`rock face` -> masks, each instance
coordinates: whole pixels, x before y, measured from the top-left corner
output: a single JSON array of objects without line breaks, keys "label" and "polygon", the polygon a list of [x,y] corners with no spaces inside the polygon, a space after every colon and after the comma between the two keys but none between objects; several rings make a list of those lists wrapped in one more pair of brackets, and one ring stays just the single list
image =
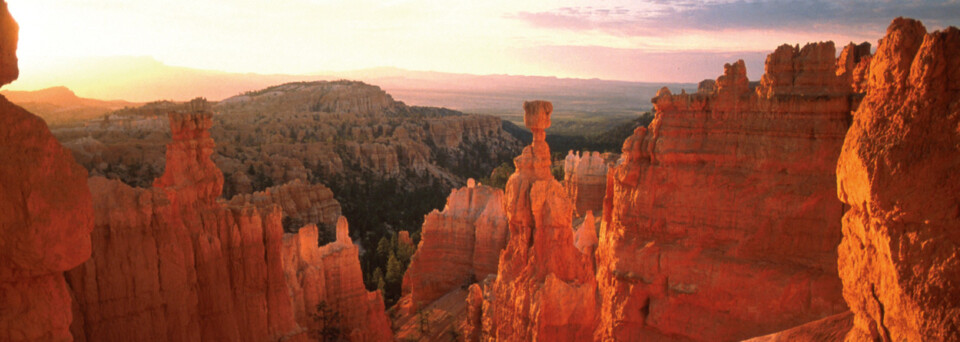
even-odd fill
[{"label": "rock face", "polygon": [[241,205],[246,202],[263,209],[276,205],[281,208],[285,217],[289,218],[289,225],[285,220],[284,231],[292,232],[304,225],[311,224],[333,228],[341,214],[341,207],[339,202],[335,199],[331,190],[322,184],[307,184],[298,180],[286,184],[269,188],[265,191],[246,195],[237,195],[229,202],[233,205]]},{"label": "rock face", "polygon": [[[305,297],[338,303],[359,297],[372,301],[376,294],[358,293],[363,287],[355,251],[339,242],[332,248],[343,252],[333,257],[294,259],[285,257],[308,248],[285,251],[280,208],[275,205],[261,210],[252,205],[225,205],[217,200],[223,186],[223,176],[211,160],[214,144],[207,131],[213,122],[202,101],[193,103],[191,112],[170,114],[170,124],[173,141],[168,144],[165,172],[150,189],[132,188],[116,180],[94,177],[88,181],[94,197],[95,227],[92,234],[93,256],[89,261],[66,274],[76,302],[76,317],[72,330],[75,339],[93,341],[169,341],[255,341],[306,338],[309,332],[303,322],[315,309],[296,302],[293,289],[304,288],[303,281],[296,276],[321,269],[326,285],[299,291]],[[351,310],[345,329],[359,332],[352,340],[364,340],[377,337],[376,320],[362,325]],[[310,240],[316,245],[316,228],[291,239]],[[385,319],[381,304],[379,315]]]},{"label": "rock face", "polygon": [[571,149],[564,161],[564,178],[563,185],[569,196],[575,203],[577,216],[584,216],[587,211],[600,212],[603,207],[603,199],[605,195],[607,167],[606,162],[599,152],[590,152],[574,153]]},{"label": "rock face", "polygon": [[745,342],[806,342],[829,341],[842,341],[852,326],[853,316],[851,312],[845,312],[840,314],[834,315],[787,330],[746,340]]},{"label": "rock face", "polygon": [[[91,249],[89,235],[93,225],[93,210],[90,192],[86,185],[87,171],[75,162],[69,151],[61,146],[50,132],[44,121],[0,96],[0,198],[0,341],[70,341],[71,299],[63,275],[64,271],[74,267],[89,258]],[[16,51],[18,26],[9,13],[5,2],[0,1],[0,84],[7,84],[18,77]]]},{"label": "rock face", "polygon": [[624,142],[622,162],[610,172],[597,253],[597,279],[602,302],[596,338],[621,340],[650,339],[735,340],[766,334],[845,311],[837,270],[836,255],[843,204],[836,200],[835,165],[856,97],[844,68],[859,60],[836,61],[833,42],[808,44],[802,48],[783,45],[767,57],[765,73],[758,87],[751,89],[742,61],[726,65],[724,74],[713,84],[701,84],[700,93],[673,95],[664,87],[653,100],[657,114],[649,129],[640,127]]},{"label": "rock face", "polygon": [[383,300],[379,292],[367,292],[364,287],[358,256],[359,250],[350,240],[346,218],[340,217],[337,226],[337,241],[318,248],[316,242],[318,237],[316,226],[306,226],[297,234],[286,234],[283,239],[284,263],[284,271],[294,304],[297,323],[311,331],[319,331],[323,324],[312,317],[319,305],[323,303],[330,309],[343,316],[338,328],[353,341],[387,341],[392,339],[390,324],[385,314]]},{"label": "rock face", "polygon": [[[597,302],[595,281],[590,259],[575,248],[571,223],[574,207],[560,184],[550,173],[550,152],[545,140],[545,129],[550,126],[551,103],[542,101],[524,102],[524,122],[533,133],[533,142],[515,159],[516,171],[508,180],[505,193],[504,206],[508,220],[510,236],[506,248],[501,254],[496,279],[481,292],[482,303],[478,303],[476,289],[471,288],[468,300],[467,316],[471,319],[466,330],[468,336],[479,336],[480,340],[524,341],[575,341],[591,339],[596,325]],[[478,311],[482,313],[480,320],[476,320]]]},{"label": "rock face", "polygon": [[583,253],[592,257],[594,254],[595,249],[598,244],[596,221],[592,211],[587,211],[581,224],[576,229],[575,239],[574,243],[575,247]]},{"label": "rock face", "polygon": [[5,85],[17,79],[19,75],[18,59],[16,54],[18,39],[19,26],[10,14],[8,10],[6,2],[2,1],[0,5],[3,9],[0,9],[0,85]]},{"label": "rock face", "polygon": [[843,238],[839,248],[839,269],[843,284],[843,294],[854,315],[854,327],[847,336],[848,341],[873,340],[893,341],[910,340],[960,340],[960,187],[960,91],[960,31],[954,27],[928,34],[923,25],[916,21],[898,18],[890,26],[871,62],[867,84],[867,94],[854,116],[853,125],[847,134],[837,168],[838,195],[850,207],[843,218]]},{"label": "rock face", "polygon": [[443,211],[434,211],[427,215],[421,231],[422,236],[420,244],[412,258],[403,280],[403,288],[410,291],[412,310],[435,301],[450,291],[475,282],[497,272],[497,266],[500,252],[507,243],[507,218],[502,206],[503,194],[501,190],[481,185],[477,186],[471,179],[467,187],[453,190],[447,199],[447,203]]}]

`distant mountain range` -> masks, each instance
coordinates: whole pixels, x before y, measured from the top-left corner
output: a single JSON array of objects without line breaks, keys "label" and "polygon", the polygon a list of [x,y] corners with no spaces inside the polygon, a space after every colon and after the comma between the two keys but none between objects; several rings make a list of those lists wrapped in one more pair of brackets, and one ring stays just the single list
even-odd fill
[{"label": "distant mountain range", "polygon": [[0,93],[10,101],[40,116],[50,125],[54,125],[96,118],[112,111],[126,107],[135,106],[140,104],[120,100],[106,101],[79,97],[71,90],[62,86],[33,91],[18,91],[4,90]]},{"label": "distant mountain range", "polygon": [[395,68],[377,68],[346,72],[320,73],[309,75],[272,75],[219,72],[166,65],[149,57],[100,57],[84,59],[67,64],[46,66],[44,74],[25,73],[6,89],[37,89],[58,85],[71,89],[82,97],[100,99],[120,99],[137,102],[164,100],[184,101],[200,96],[216,101],[246,92],[288,82],[344,79],[357,80],[379,86],[399,100],[411,105],[446,107],[467,112],[495,114],[519,113],[523,100],[541,99],[553,101],[558,113],[628,114],[641,112],[651,107],[650,100],[661,87],[667,86],[676,92],[681,88],[691,90],[696,88],[696,84],[677,84],[610,81],[595,79],[566,79],[551,77],[499,75],[475,75],[404,70]]}]

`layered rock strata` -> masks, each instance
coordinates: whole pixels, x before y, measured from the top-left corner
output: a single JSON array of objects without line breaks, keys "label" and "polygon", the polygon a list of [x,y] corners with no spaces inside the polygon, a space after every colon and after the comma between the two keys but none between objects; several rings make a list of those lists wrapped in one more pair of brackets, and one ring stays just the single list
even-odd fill
[{"label": "layered rock strata", "polygon": [[467,186],[451,192],[443,211],[434,211],[425,216],[425,220],[421,232],[422,237],[417,251],[413,256],[403,279],[405,291],[409,291],[413,311],[436,300],[450,291],[475,282],[497,272],[499,256],[507,241],[507,217],[502,207],[503,194],[501,190],[477,184],[470,178]]},{"label": "layered rock strata", "polygon": [[551,103],[543,101],[524,102],[524,122],[533,133],[533,142],[515,159],[516,171],[507,182],[504,201],[510,236],[506,247],[500,255],[497,278],[486,286],[472,285],[468,297],[468,326],[465,330],[468,336],[476,336],[479,340],[526,341],[567,341],[591,339],[596,325],[597,300],[593,269],[589,258],[574,247],[573,231],[571,225],[574,207],[560,183],[553,178],[550,171],[550,152],[545,140],[545,129],[550,126]]},{"label": "layered rock strata", "polygon": [[846,337],[848,341],[960,340],[960,192],[960,95],[960,30],[954,27],[931,33],[918,21],[898,18],[890,26],[871,62],[867,79],[867,93],[853,119],[853,124],[846,137],[836,170],[839,198],[850,207],[843,217],[843,238],[839,248],[839,270],[843,283],[843,294],[854,316],[854,327]]},{"label": "layered rock strata", "polygon": [[587,211],[600,212],[603,207],[603,199],[606,192],[606,176],[608,167],[604,159],[599,152],[591,152],[587,151],[574,153],[571,149],[564,161],[564,178],[563,185],[569,196],[574,202],[577,216],[584,216]]},{"label": "layered rock strata", "polygon": [[[167,160],[164,174],[148,189],[132,188],[116,180],[95,177],[88,180],[94,199],[95,227],[92,234],[93,256],[89,261],[68,273],[67,278],[76,302],[73,336],[78,340],[101,341],[225,341],[302,340],[308,337],[310,327],[302,324],[316,309],[296,301],[295,289],[306,286],[299,277],[307,269],[323,271],[325,286],[310,287],[302,296],[337,303],[362,297],[367,304],[379,296],[364,291],[355,249],[341,236],[333,249],[340,251],[340,255],[315,259],[284,259],[285,255],[304,254],[308,244],[316,246],[316,229],[308,229],[304,235],[287,239],[301,239],[299,247],[285,254],[280,208],[276,206],[260,209],[251,205],[225,205],[217,200],[223,185],[223,176],[211,160],[214,144],[208,133],[212,121],[202,102],[196,102],[191,113],[170,114],[170,124],[173,140],[166,148]],[[351,311],[345,320],[345,332],[359,331],[351,340],[376,340],[383,336],[373,322],[363,322]],[[378,315],[386,319],[380,304]]]},{"label": "layered rock strata", "polygon": [[649,129],[639,127],[623,145],[623,160],[610,172],[597,252],[597,278],[602,301],[597,339],[732,340],[761,335],[845,311],[837,271],[836,246],[840,239],[840,218],[845,207],[836,199],[835,165],[857,96],[846,68],[863,60],[836,60],[833,42],[808,44],[802,48],[783,45],[767,57],[765,72],[758,87],[751,87],[742,61],[724,66],[724,75],[695,94],[672,95],[665,87],[653,100],[657,114]]},{"label": "layered rock strata", "polygon": [[[58,143],[43,120],[10,102],[0,95],[0,341],[70,341],[71,337],[69,329],[72,318],[70,294],[62,273],[88,259],[91,251],[89,234],[93,226],[93,210],[90,192],[86,185],[87,171],[75,162],[70,152]],[[16,79],[18,75],[16,52],[18,27],[8,11],[5,1],[0,1],[0,84],[6,84]]]}]

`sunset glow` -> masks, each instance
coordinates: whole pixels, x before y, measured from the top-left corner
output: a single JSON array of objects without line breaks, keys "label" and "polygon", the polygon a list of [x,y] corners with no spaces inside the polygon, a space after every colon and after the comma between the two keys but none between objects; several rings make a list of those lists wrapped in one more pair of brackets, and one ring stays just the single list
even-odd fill
[{"label": "sunset glow", "polygon": [[824,4],[817,2],[784,5],[760,2],[722,1],[699,2],[609,1],[598,3],[582,0],[520,2],[507,0],[473,1],[403,0],[292,0],[279,2],[251,0],[167,1],[86,0],[10,0],[10,10],[19,23],[21,80],[11,85],[10,89],[32,89],[53,85],[50,72],[67,68],[80,58],[107,56],[146,56],[166,65],[218,71],[269,74],[309,74],[390,66],[404,69],[477,74],[512,74],[641,81],[692,82],[717,76],[723,63],[745,58],[751,79],[760,77],[763,56],[780,44],[832,40],[838,43],[870,41],[881,34],[896,12],[923,20],[932,29],[957,23],[957,2],[915,3],[883,3],[872,6],[872,12],[858,15],[865,3]]}]

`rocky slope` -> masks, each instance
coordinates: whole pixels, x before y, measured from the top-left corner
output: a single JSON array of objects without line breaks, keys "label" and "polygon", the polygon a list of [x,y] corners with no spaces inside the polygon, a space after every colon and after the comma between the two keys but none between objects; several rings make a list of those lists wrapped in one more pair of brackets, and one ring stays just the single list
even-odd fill
[{"label": "rocky slope", "polygon": [[504,207],[507,216],[510,236],[505,249],[501,254],[496,278],[482,285],[472,284],[468,299],[466,336],[474,336],[482,340],[526,341],[535,340],[553,341],[586,340],[591,339],[596,323],[597,306],[596,284],[590,255],[583,254],[575,247],[571,221],[574,209],[563,188],[550,173],[550,150],[545,141],[545,129],[550,126],[551,103],[542,101],[524,102],[524,122],[533,133],[533,141],[515,161],[516,171],[509,179],[505,190]]},{"label": "rocky slope", "polygon": [[[220,142],[213,159],[225,176],[224,194],[227,199],[239,194],[247,194],[293,181],[354,184],[376,177],[398,179],[408,190],[437,182],[449,188],[471,176],[478,178],[519,151],[519,143],[503,130],[499,119],[491,116],[469,115],[446,109],[408,106],[395,100],[378,87],[351,81],[290,83],[250,92],[224,100],[214,105],[216,124],[210,134]],[[60,140],[74,151],[78,158],[93,174],[121,180],[132,185],[144,185],[163,172],[163,145],[169,137],[164,113],[182,108],[182,103],[156,102],[114,112],[102,118],[60,127],[55,132]]]},{"label": "rocky slope", "polygon": [[897,18],[890,26],[869,66],[865,96],[847,134],[837,168],[838,195],[850,208],[843,217],[843,239],[839,246],[839,269],[843,284],[843,294],[854,316],[854,328],[847,336],[847,341],[960,340],[960,229],[960,156],[960,43],[960,31],[954,27],[931,33],[918,21]]},{"label": "rocky slope", "polygon": [[[235,142],[228,148],[218,150],[217,164],[223,166],[226,175],[241,172],[252,178],[256,178],[261,167],[253,162],[267,155],[286,158],[292,163],[283,168],[302,170],[295,174],[281,175],[274,171],[266,172],[267,179],[277,184],[299,178],[303,180],[323,180],[341,176],[353,182],[363,177],[363,172],[379,177],[412,178],[408,173],[439,179],[448,184],[464,182],[463,173],[473,168],[492,169],[494,160],[506,158],[518,149],[515,141],[500,129],[500,119],[489,116],[465,115],[458,112],[436,108],[410,107],[396,101],[378,87],[350,81],[290,83],[227,99],[215,106],[224,130],[212,132],[218,140]],[[248,172],[252,164],[255,173]]]},{"label": "rocky slope", "polygon": [[[170,114],[172,142],[166,148],[167,161],[164,174],[148,189],[130,187],[116,180],[94,177],[88,181],[94,199],[95,227],[92,234],[93,254],[90,260],[67,274],[67,279],[76,302],[73,335],[78,340],[101,341],[126,340],[211,340],[253,341],[306,338],[311,334],[309,318],[316,310],[312,301],[296,301],[296,293],[311,299],[330,302],[344,313],[344,330],[352,335],[351,340],[377,340],[390,335],[379,296],[364,290],[355,248],[349,242],[345,224],[338,229],[338,240],[324,252],[316,253],[316,228],[306,229],[303,236],[286,237],[286,241],[299,238],[299,244],[285,243],[281,223],[281,209],[275,205],[261,210],[250,204],[227,205],[218,201],[223,185],[223,175],[210,158],[215,146],[209,132],[213,117],[204,111],[204,102],[193,102],[191,113]],[[307,289],[300,276],[309,272],[324,274],[326,287],[311,283]],[[293,258],[312,252],[323,256],[319,258]],[[342,304],[362,297],[365,304]]]},{"label": "rocky slope", "polygon": [[843,340],[852,326],[853,316],[851,312],[845,312],[843,313],[831,316],[796,327],[771,334],[745,340],[745,342],[792,342],[807,341],[811,342],[818,341],[839,341]]},{"label": "rocky slope", "polygon": [[[11,103],[0,95],[0,202],[0,341],[70,341],[71,298],[62,273],[89,258],[91,250],[89,234],[93,226],[93,210],[90,192],[86,185],[87,173],[55,139],[42,119]],[[18,77],[16,53],[18,26],[10,15],[5,1],[0,1],[0,84],[5,85]]]},{"label": "rocky slope", "polygon": [[649,129],[639,128],[624,144],[622,161],[611,173],[600,234],[597,277],[603,304],[598,339],[624,339],[640,337],[659,339],[732,340],[761,335],[844,311],[836,265],[836,246],[839,241],[843,206],[836,198],[835,165],[854,104],[860,95],[853,91],[848,63],[861,61],[836,60],[833,42],[808,44],[802,48],[783,45],[767,57],[764,77],[755,88],[748,83],[742,62],[725,65],[724,75],[692,94],[673,95],[665,87],[653,100],[657,113]]}]

